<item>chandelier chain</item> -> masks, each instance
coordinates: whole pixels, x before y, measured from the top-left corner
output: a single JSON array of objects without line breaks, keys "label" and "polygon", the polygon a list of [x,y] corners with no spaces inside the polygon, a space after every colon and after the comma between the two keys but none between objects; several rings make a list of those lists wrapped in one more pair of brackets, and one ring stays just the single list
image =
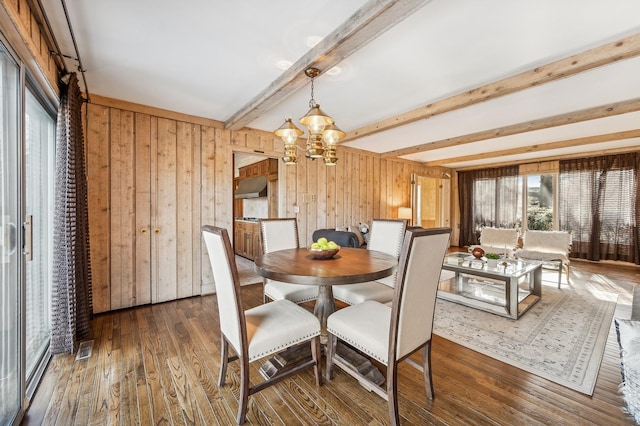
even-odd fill
[{"label": "chandelier chain", "polygon": [[309,102],[309,107],[312,108],[316,105],[316,103],[314,97],[314,79],[312,76],[311,81],[311,98]]}]

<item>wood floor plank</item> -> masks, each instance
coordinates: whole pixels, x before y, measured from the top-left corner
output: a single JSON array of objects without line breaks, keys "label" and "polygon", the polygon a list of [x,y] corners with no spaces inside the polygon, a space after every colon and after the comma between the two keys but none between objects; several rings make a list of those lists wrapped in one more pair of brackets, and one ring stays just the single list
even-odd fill
[{"label": "wood floor plank", "polygon": [[[153,338],[153,334],[149,332],[145,332],[141,334],[143,354],[143,361],[145,370],[144,375],[149,396],[149,406],[152,422],[154,424],[173,424],[170,413],[165,401],[163,385],[155,358],[154,346],[152,342]],[[140,404],[143,401],[139,400]]]},{"label": "wood floor plank", "polygon": [[133,335],[130,329],[123,327],[121,339],[122,347],[122,368],[120,371],[120,390],[121,392],[119,417],[123,424],[140,424],[140,419],[138,409],[138,401],[135,364],[136,360],[135,347],[133,341]]},{"label": "wood floor plank", "polygon": [[[154,425],[192,424],[225,425],[234,424],[238,405],[239,382],[237,362],[229,364],[226,386],[216,386],[220,364],[220,340],[217,301],[214,294],[97,315],[91,323],[95,343],[93,356],[87,360],[74,362],[74,355],[58,355],[50,362],[23,424],[80,425],[93,424]],[[399,369],[399,396],[402,425],[501,425],[528,424],[633,425],[631,418],[622,411],[623,402],[618,389],[621,378],[617,342],[611,326],[594,394],[590,397],[481,354],[437,336],[433,338],[432,357],[435,398],[432,402],[426,399],[422,374],[410,366],[402,364]],[[317,388],[311,369],[250,397],[247,423],[251,425],[275,424],[336,425],[387,425],[389,421],[386,401],[360,386],[356,380],[336,368],[334,379]],[[607,263],[576,262],[572,262],[572,285],[580,285],[579,276],[584,273],[599,275],[605,286],[618,293],[619,312],[628,313],[632,289],[640,280],[640,268]],[[262,286],[243,286],[241,292],[245,309],[262,304]],[[258,362],[251,365],[252,383],[260,381]]]}]

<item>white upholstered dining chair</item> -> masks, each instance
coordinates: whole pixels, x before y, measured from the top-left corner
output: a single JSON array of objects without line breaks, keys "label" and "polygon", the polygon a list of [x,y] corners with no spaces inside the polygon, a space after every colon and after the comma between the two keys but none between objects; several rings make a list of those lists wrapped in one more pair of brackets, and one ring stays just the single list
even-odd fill
[{"label": "white upholstered dining chair", "polygon": [[[279,250],[295,248],[299,247],[297,222],[295,218],[280,218],[276,219],[259,219],[260,238],[262,249],[262,253],[267,253]],[[264,278],[263,296],[265,303],[270,300],[289,300],[295,303],[302,303],[316,299],[318,294],[318,287],[313,285],[305,285],[288,283]]]},{"label": "white upholstered dining chair", "polygon": [[[327,380],[331,380],[334,364],[356,379],[367,388],[388,401],[390,417],[393,425],[399,425],[398,396],[398,362],[406,361],[423,371],[427,396],[430,400],[434,397],[431,369],[431,342],[436,296],[443,259],[448,246],[451,231],[449,227],[430,229],[408,230],[405,237],[397,271],[397,280],[391,306],[373,301],[368,301],[341,309],[329,316],[327,322],[328,341],[326,375]],[[341,340],[387,366],[386,381],[386,390],[370,381],[345,359],[336,353],[337,340]],[[408,357],[422,348],[422,366]]]},{"label": "white upholstered dining chair", "polygon": [[[219,381],[219,386],[224,386],[228,361],[240,360],[240,389],[237,419],[238,424],[245,423],[249,396],[289,376],[307,368],[314,367],[316,383],[319,387],[321,383],[320,368],[320,324],[315,315],[288,300],[281,300],[268,303],[243,311],[239,280],[234,255],[226,229],[205,225],[202,229],[215,281],[221,333],[221,363]],[[285,370],[253,386],[250,386],[249,363],[306,341],[310,342],[312,358],[289,370]],[[237,355],[229,356],[229,345]]]},{"label": "white upholstered dining chair", "polygon": [[[384,303],[390,302],[393,296],[395,281],[395,274],[376,281],[354,284],[335,286],[333,288],[334,298],[350,305],[354,305],[368,300],[372,300]],[[399,257],[407,224],[406,219],[374,219],[371,225],[367,249],[379,251],[393,256],[397,258]]]}]

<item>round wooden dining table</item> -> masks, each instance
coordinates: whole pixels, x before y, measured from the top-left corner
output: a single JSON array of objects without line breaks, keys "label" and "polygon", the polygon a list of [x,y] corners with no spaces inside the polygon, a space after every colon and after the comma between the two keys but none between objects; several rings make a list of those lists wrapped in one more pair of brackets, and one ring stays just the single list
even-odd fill
[{"label": "round wooden dining table", "polygon": [[256,272],[265,278],[295,284],[318,285],[318,296],[314,309],[314,313],[320,321],[323,335],[326,335],[326,322],[329,315],[335,311],[335,301],[333,297],[332,286],[360,283],[377,280],[389,276],[394,273],[398,262],[396,258],[388,254],[377,251],[358,248],[342,248],[333,258],[321,260],[313,258],[306,248],[299,248],[274,251],[259,256],[254,260]]}]

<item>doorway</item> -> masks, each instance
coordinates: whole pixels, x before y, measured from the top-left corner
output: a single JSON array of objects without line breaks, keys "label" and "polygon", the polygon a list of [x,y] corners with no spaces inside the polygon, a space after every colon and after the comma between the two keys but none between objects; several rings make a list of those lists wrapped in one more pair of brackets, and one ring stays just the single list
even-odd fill
[{"label": "doorway", "polygon": [[446,227],[450,227],[450,191],[451,185],[450,174],[444,172],[440,178],[436,178],[416,175],[412,175],[412,195],[411,199],[412,205],[412,225],[425,228]]}]

